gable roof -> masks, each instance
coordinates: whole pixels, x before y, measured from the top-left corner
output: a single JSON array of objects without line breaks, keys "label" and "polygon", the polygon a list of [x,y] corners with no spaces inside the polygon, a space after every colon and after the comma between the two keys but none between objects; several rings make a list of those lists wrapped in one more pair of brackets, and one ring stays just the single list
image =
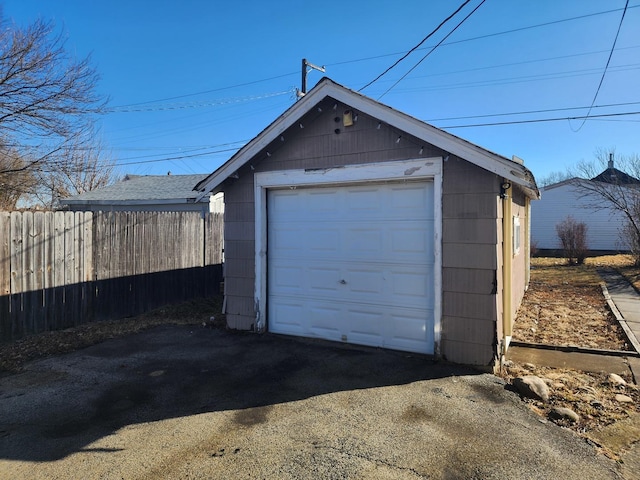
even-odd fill
[{"label": "gable roof", "polygon": [[637,179],[620,170],[612,166],[610,166],[598,175],[590,180],[593,181],[618,185],[627,185],[640,184],[640,180]]},{"label": "gable roof", "polygon": [[104,187],[60,200],[61,204],[67,205],[82,204],[109,204],[180,203],[193,203],[198,195],[193,190],[194,186],[206,178],[207,174],[199,174],[195,175],[150,175],[146,176],[128,175],[121,181]]},{"label": "gable roof", "polygon": [[499,155],[399,111],[336,83],[325,77],[311,90],[235,154],[230,159],[194,187],[200,192],[198,198],[218,189],[224,180],[231,176],[242,166],[293,125],[325,98],[329,97],[354,109],[375,118],[428,143],[492,172],[518,185],[532,198],[539,198],[540,195],[532,173],[520,163]]}]

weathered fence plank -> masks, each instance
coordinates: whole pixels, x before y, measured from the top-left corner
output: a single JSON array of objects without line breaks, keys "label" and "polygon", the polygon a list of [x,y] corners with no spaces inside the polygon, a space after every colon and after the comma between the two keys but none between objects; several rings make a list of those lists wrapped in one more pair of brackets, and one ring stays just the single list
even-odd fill
[{"label": "weathered fence plank", "polygon": [[11,338],[12,320],[10,308],[11,282],[10,255],[11,255],[10,216],[10,212],[0,212],[0,338]]},{"label": "weathered fence plank", "polygon": [[135,315],[158,306],[199,296],[211,296],[219,293],[218,284],[221,279],[221,268],[213,268],[222,261],[222,214],[210,214],[203,217],[195,212],[58,212],[0,212],[0,341],[14,340],[28,334],[64,328],[92,321]]}]

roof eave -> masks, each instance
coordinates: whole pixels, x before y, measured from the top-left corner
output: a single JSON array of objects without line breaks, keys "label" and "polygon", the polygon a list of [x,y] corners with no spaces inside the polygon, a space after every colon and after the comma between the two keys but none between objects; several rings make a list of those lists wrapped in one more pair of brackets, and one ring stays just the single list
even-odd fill
[{"label": "roof eave", "polygon": [[355,109],[372,116],[432,145],[473,163],[520,186],[530,198],[540,198],[540,194],[532,173],[526,167],[507,158],[494,153],[383,104],[339,85],[326,77],[300,100],[286,111],[257,136],[205,179],[193,188],[201,192],[198,198],[220,187],[225,180],[282,134],[310,109],[325,98],[330,97]]}]

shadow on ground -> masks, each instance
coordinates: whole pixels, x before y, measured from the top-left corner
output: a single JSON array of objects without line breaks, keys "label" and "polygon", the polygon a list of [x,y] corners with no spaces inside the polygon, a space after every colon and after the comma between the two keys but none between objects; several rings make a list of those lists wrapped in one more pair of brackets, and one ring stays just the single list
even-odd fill
[{"label": "shadow on ground", "polygon": [[335,344],[286,338],[275,336],[231,333],[213,329],[167,326],[124,338],[111,340],[76,352],[31,363],[23,373],[0,378],[0,459],[43,462],[57,460],[76,452],[89,451],[88,445],[126,426],[217,411],[237,411],[233,418],[238,425],[252,425],[263,421],[269,406],[335,392],[403,384],[455,375],[475,374],[473,370],[434,362],[428,357],[366,348],[344,347]]}]

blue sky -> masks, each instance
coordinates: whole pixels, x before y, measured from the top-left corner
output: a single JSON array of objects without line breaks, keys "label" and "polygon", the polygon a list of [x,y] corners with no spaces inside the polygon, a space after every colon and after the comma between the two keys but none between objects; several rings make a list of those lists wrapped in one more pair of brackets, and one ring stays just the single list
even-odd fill
[{"label": "blue sky", "polygon": [[[100,118],[102,140],[120,166],[120,174],[210,173],[296,101],[293,88],[300,87],[301,58],[326,67],[326,74],[311,72],[308,77],[309,89],[324,75],[343,85],[358,91],[418,43],[461,4],[463,0],[339,1],[308,2],[290,1],[114,0],[107,2],[68,0],[3,0],[3,16],[23,26],[38,18],[52,19],[67,38],[67,49],[79,58],[90,54],[101,77],[98,91],[109,97],[111,112]],[[539,179],[593,157],[596,148],[615,148],[618,155],[640,153],[640,114],[598,118],[470,127],[479,124],[585,116],[602,78],[626,0],[487,0],[454,33],[390,91],[385,93],[482,0],[472,0],[453,20],[396,67],[362,93],[504,156],[518,155]],[[630,0],[615,48],[591,115],[615,114],[640,111],[640,0]]]}]

